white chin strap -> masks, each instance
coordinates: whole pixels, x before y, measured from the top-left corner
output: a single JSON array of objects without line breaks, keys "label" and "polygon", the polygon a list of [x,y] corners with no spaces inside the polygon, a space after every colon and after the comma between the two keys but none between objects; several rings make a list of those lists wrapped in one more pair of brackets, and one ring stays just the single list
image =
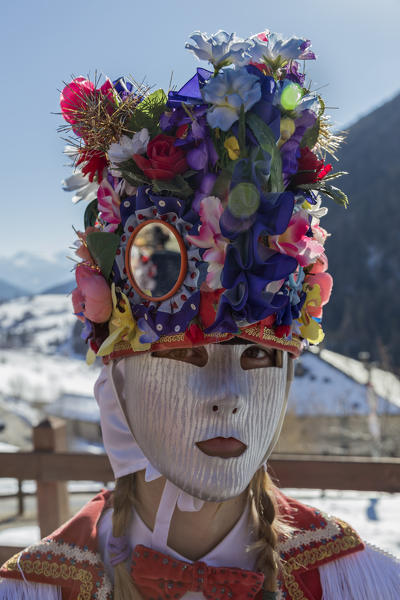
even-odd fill
[{"label": "white chin strap", "polygon": [[[113,361],[108,365],[104,365],[94,387],[94,393],[99,406],[101,424],[104,446],[116,479],[123,476],[140,471],[145,470],[145,482],[151,482],[162,476],[160,472],[149,462],[138,445],[130,429],[121,406],[116,383],[124,378],[123,361],[117,362]],[[183,512],[192,512],[199,511],[203,505],[203,501],[190,495],[167,481],[162,497],[157,515],[155,530],[156,531],[158,517],[161,524],[166,521],[164,515],[171,513],[171,518],[176,506]],[[173,507],[169,506],[171,499],[175,494],[170,492],[173,486],[177,491]]]}]

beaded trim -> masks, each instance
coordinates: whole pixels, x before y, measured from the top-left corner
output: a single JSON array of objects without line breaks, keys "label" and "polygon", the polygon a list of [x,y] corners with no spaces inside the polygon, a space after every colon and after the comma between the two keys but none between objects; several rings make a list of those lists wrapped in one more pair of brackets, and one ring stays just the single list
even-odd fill
[{"label": "beaded trim", "polygon": [[300,349],[302,344],[301,340],[294,337],[290,339],[284,338],[279,338],[273,334],[271,329],[265,327],[261,336],[259,326],[252,327],[243,329],[242,333],[248,335],[266,340],[273,341],[281,345],[289,347],[295,347]]},{"label": "beaded trim", "polygon": [[[289,351],[297,357],[301,353],[302,341],[298,338],[294,336],[290,339],[280,338],[274,335],[272,330],[266,327],[261,331],[261,326],[257,324],[241,330],[238,336],[258,343],[268,342],[271,346]],[[133,351],[129,343],[125,341],[121,341],[115,345],[114,351],[108,356],[103,359],[106,364],[112,359],[143,353]],[[168,344],[182,344],[185,340],[185,332],[173,335],[165,335],[160,337],[159,340],[152,345],[152,349],[156,349],[160,346]],[[214,341],[229,339],[233,337],[233,334],[216,332],[217,333],[203,333],[203,340],[207,343]],[[148,352],[151,350],[147,350],[143,352]],[[200,341],[198,345],[203,343]]]},{"label": "beaded trim", "polygon": [[295,554],[295,556],[288,557],[283,559],[282,564],[281,573],[284,585],[289,595],[292,600],[312,600],[312,598],[306,596],[303,590],[296,579],[296,572],[303,571],[312,568],[316,568],[330,559],[335,556],[339,557],[345,553],[354,550],[362,544],[361,540],[355,531],[345,522],[336,519],[336,522],[342,530],[343,536],[313,548],[308,548],[301,552]]},{"label": "beaded trim", "polygon": [[[68,551],[67,555],[58,548],[58,553],[61,557],[59,562],[52,560],[43,560],[44,555],[49,559],[53,557],[56,558],[49,548],[47,553],[41,552],[36,552],[36,547],[31,547],[21,553],[18,553],[8,560],[2,568],[10,572],[19,573],[18,565],[29,580],[30,576],[37,577],[43,577],[49,580],[54,580],[54,585],[62,585],[62,582],[69,582],[72,584],[79,582],[79,592],[75,600],[90,600],[94,597],[98,600],[110,600],[112,596],[112,588],[109,580],[102,569],[102,576],[100,580],[95,581],[94,576],[90,569],[80,559],[81,553],[88,554],[77,547],[68,547]],[[26,558],[19,560],[20,556],[24,557],[30,554],[33,554],[34,561]],[[100,557],[97,557],[97,567],[101,566]],[[53,542],[47,545],[58,546],[57,542]],[[93,558],[88,556],[89,560],[86,562],[92,563]],[[70,562],[62,562],[65,558]],[[89,552],[90,555],[97,556],[90,552]],[[65,544],[60,544],[60,546],[65,546]],[[94,591],[96,595],[93,596]]]}]

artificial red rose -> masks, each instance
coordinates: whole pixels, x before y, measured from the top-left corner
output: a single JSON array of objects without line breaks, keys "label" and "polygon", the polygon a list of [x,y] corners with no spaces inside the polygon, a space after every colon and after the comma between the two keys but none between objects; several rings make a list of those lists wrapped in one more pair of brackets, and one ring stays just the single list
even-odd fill
[{"label": "artificial red rose", "polygon": [[173,146],[177,138],[163,134],[159,134],[147,144],[147,158],[138,154],[134,154],[132,158],[138,166],[149,179],[164,180],[171,180],[178,174],[185,172],[188,168],[184,151],[181,148]]},{"label": "artificial red rose", "polygon": [[314,183],[320,180],[330,172],[332,168],[331,164],[324,165],[323,160],[319,160],[315,154],[307,147],[305,147],[300,149],[300,157],[298,163],[298,173],[293,177],[292,182],[295,185]]}]

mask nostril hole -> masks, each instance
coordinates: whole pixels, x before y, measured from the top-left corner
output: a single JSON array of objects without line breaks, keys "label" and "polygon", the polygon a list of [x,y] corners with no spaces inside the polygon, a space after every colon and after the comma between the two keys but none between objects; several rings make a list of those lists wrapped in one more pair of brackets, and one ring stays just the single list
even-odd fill
[{"label": "mask nostril hole", "polygon": [[232,414],[238,413],[237,412],[237,408],[234,408],[232,412]]},{"label": "mask nostril hole", "polygon": [[217,405],[213,405],[212,409],[214,412],[218,411],[218,406]]}]

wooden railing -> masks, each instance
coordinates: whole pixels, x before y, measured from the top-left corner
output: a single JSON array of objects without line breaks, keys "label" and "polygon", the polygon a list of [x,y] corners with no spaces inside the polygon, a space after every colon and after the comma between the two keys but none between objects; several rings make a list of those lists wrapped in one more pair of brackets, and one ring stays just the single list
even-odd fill
[{"label": "wooden railing", "polygon": [[[371,491],[380,491],[392,493],[400,492],[400,458],[386,458],[302,455],[273,454],[269,462],[269,470],[270,474],[279,487]],[[51,454],[45,452],[35,451],[36,452],[0,453],[0,478],[16,478],[22,480],[35,480],[40,483],[49,483],[86,480],[104,482],[113,481],[113,475],[107,456],[103,454],[97,455],[63,452]]]},{"label": "wooden railing", "polygon": [[[65,423],[59,419],[50,418],[34,429],[34,452],[0,453],[0,486],[2,478],[16,478],[20,482],[24,480],[37,480],[37,505],[38,521],[42,537],[47,535],[69,517],[67,482],[72,480],[77,481],[96,481],[106,483],[114,479],[107,456],[66,452],[66,432]],[[274,454],[269,461],[269,471],[274,481],[281,487],[367,491],[400,492],[400,458],[344,457]],[[0,564],[20,548],[0,547]],[[23,499],[21,484],[17,496],[20,510]]]}]

